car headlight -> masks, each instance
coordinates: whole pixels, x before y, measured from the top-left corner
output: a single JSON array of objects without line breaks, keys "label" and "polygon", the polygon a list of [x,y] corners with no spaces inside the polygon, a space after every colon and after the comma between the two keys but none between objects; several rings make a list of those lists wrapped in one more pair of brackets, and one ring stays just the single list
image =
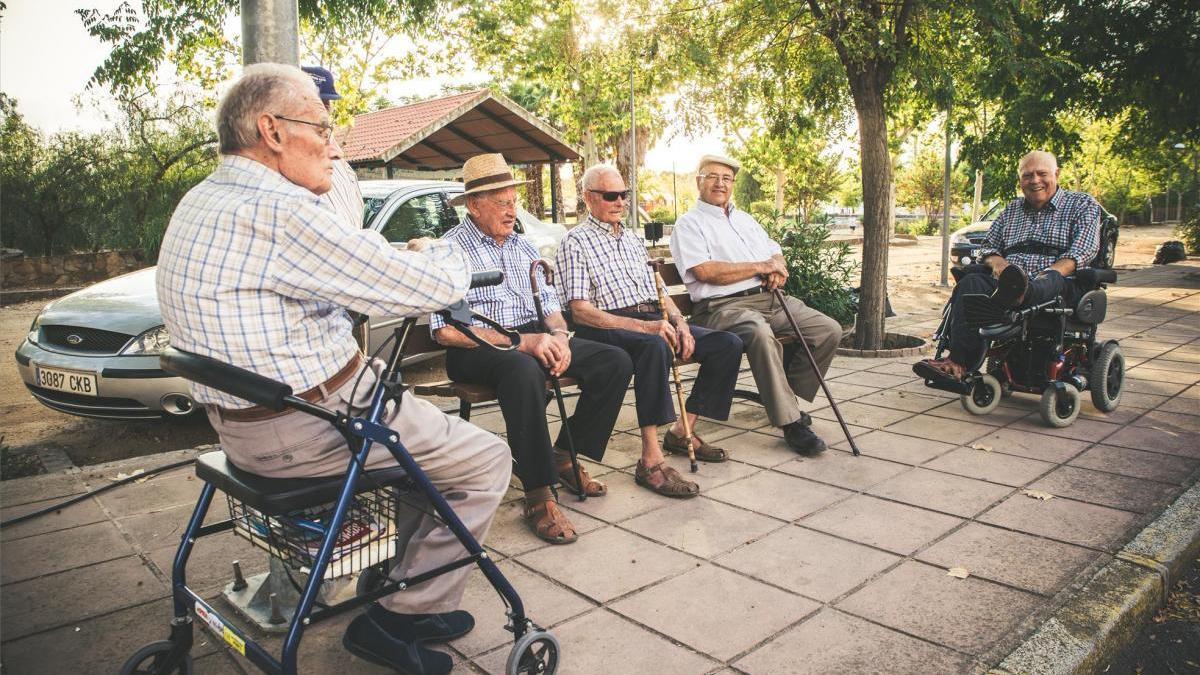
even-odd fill
[{"label": "car headlight", "polygon": [[40,319],[41,315],[39,314],[32,322],[27,335],[27,341],[32,344],[38,344],[38,339],[40,331]]},{"label": "car headlight", "polygon": [[124,355],[146,355],[161,354],[164,349],[169,346],[169,336],[165,326],[159,326],[142,333],[121,352]]},{"label": "car headlight", "polygon": [[953,233],[950,238],[950,242],[952,245],[961,244],[967,243],[967,239],[964,234],[958,233]]}]

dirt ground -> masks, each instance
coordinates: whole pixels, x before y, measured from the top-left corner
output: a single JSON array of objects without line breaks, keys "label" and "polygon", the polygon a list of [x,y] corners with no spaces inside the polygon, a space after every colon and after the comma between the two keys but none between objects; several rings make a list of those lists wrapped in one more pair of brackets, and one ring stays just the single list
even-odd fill
[{"label": "dirt ground", "polygon": [[[0,449],[13,460],[4,462],[9,467],[19,466],[39,449],[56,448],[66,453],[77,466],[216,442],[215,435],[203,417],[195,416],[181,420],[143,421],[109,421],[76,417],[48,409],[35,401],[23,384],[12,360],[0,368]],[[915,246],[893,246],[889,260],[889,297],[896,312],[904,313],[939,309],[944,303],[951,289],[939,286],[941,241],[939,237],[922,237]],[[1117,266],[1147,264],[1152,262],[1155,246],[1173,236],[1169,227],[1122,228],[1117,253]],[[27,332],[30,323],[47,301],[38,301],[0,307],[0,354],[13,354]],[[437,362],[421,366],[409,379],[423,382],[439,375]],[[854,254],[861,258],[861,246],[857,246]]]}]

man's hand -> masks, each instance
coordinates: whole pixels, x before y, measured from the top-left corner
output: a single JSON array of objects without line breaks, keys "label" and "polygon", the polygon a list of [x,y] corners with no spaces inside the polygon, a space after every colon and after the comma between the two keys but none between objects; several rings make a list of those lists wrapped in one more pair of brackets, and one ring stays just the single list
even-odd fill
[{"label": "man's hand", "polygon": [[679,337],[680,345],[678,353],[681,359],[686,360],[690,359],[694,352],[695,346],[695,340],[686,321],[681,318],[674,326],[678,337]]},{"label": "man's hand", "polygon": [[406,245],[406,250],[416,252],[422,251],[435,241],[433,238],[427,237],[420,237],[408,241]]},{"label": "man's hand", "polygon": [[773,273],[764,277],[762,283],[764,287],[771,291],[781,288],[783,288],[787,280],[787,276],[775,273]]},{"label": "man's hand", "polygon": [[984,259],[983,263],[991,268],[993,276],[998,279],[1002,271],[1010,264],[1003,256],[997,255],[991,255]]},{"label": "man's hand", "polygon": [[668,343],[673,352],[678,350],[678,336],[676,330],[668,321],[662,320],[658,321],[641,321],[641,328],[643,333],[654,334],[658,335]]},{"label": "man's hand", "polygon": [[570,361],[570,351],[565,341],[546,334],[537,333],[533,334],[523,334],[517,350],[532,356],[554,376],[559,376],[565,371]]}]

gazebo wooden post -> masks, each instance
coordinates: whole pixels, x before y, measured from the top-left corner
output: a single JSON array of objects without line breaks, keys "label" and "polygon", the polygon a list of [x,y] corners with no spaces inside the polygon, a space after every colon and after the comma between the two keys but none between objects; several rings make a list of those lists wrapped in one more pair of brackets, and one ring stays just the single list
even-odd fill
[{"label": "gazebo wooden post", "polygon": [[530,181],[527,185],[526,194],[527,194],[526,207],[532,214],[540,220],[544,217],[545,211],[542,173],[543,163],[534,163],[526,166],[524,170],[526,179]]},{"label": "gazebo wooden post", "polygon": [[551,213],[551,220],[555,223],[562,223],[565,218],[563,211],[562,192],[562,188],[560,176],[560,163],[551,161],[550,165]]}]

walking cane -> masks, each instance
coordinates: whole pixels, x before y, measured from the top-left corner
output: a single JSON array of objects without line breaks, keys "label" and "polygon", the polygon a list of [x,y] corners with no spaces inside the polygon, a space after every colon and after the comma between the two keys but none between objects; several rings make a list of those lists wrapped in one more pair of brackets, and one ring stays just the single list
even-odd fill
[{"label": "walking cane", "polygon": [[825,394],[850,445],[855,456],[859,456],[860,452],[842,416],[816,363],[812,353],[786,303],[784,292],[780,289],[774,289],[773,292],[776,299],[780,304],[791,326],[796,334],[798,340],[805,350],[809,362]]},{"label": "walking cane", "polygon": [[[578,500],[583,501],[587,500],[586,487],[582,482],[581,474],[576,451],[568,421],[558,375],[549,374],[556,399],[561,421],[567,444],[575,479],[579,489]],[[537,271],[541,268],[548,285],[553,285],[553,271],[549,264],[543,259],[538,259],[531,264],[530,273],[530,282],[536,311],[539,322],[544,330],[550,330],[546,322],[537,279]]]},{"label": "walking cane", "polygon": [[[692,432],[689,419],[686,411],[680,375],[673,357],[671,366],[679,408],[679,413],[684,428],[691,473],[699,472],[692,439]],[[664,261],[660,258],[646,263],[654,269],[656,285],[660,307],[663,315],[663,320],[669,322],[669,317],[667,307],[667,296],[665,292],[665,283],[659,271],[659,265]]]}]

